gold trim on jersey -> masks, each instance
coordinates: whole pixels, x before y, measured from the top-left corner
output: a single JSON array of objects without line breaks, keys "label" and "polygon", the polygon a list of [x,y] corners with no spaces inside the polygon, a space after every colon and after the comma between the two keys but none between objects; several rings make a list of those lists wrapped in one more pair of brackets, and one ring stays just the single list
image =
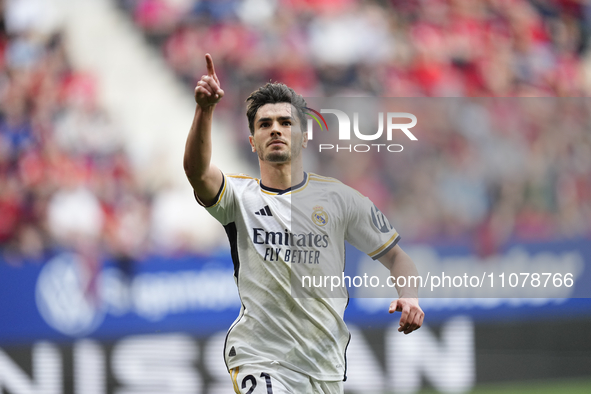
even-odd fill
[{"label": "gold trim on jersey", "polygon": [[342,183],[342,182],[334,178],[329,177],[325,177],[314,173],[309,173],[309,178],[314,178],[314,180],[322,182]]},{"label": "gold trim on jersey", "polygon": [[260,181],[256,178],[251,177],[243,174],[224,174],[222,171],[223,181],[224,183],[223,188],[217,200],[213,205],[209,206],[202,205],[207,208],[212,208],[218,205],[221,201],[225,193],[227,186],[228,181],[227,181],[226,177],[242,179],[253,179],[257,181],[257,182]]},{"label": "gold trim on jersey", "polygon": [[226,175],[222,173],[223,178],[224,177],[223,181],[224,183],[223,188],[217,200],[213,205],[205,207],[208,208],[212,208],[218,205],[221,201],[223,197],[227,187],[227,180],[225,179]]},{"label": "gold trim on jersey", "polygon": [[373,252],[369,253],[368,255],[373,258],[373,257],[377,255],[381,252],[386,248],[391,245],[394,240],[400,235],[396,232],[388,241],[379,248]]},{"label": "gold trim on jersey", "polygon": [[[307,174],[306,181],[303,185],[298,188],[294,190],[290,190],[290,191],[285,193],[271,192],[266,190],[261,187],[260,190],[264,193],[268,195],[283,195],[281,196],[288,195],[301,191],[305,189],[308,185],[310,181],[310,174]],[[259,183],[259,188],[260,186],[260,181]],[[257,181],[258,183],[258,178]]]},{"label": "gold trim on jersey", "polygon": [[[309,173],[309,178],[310,178],[315,181],[331,183],[335,183],[344,184],[340,181],[334,178],[329,177],[325,177],[317,174],[311,173]],[[353,188],[350,189],[354,190],[360,197],[365,198],[365,195]]]},{"label": "gold trim on jersey", "polygon": [[258,183],[258,179],[244,174],[227,174],[226,176],[234,178],[245,179],[253,179],[257,181]]},{"label": "gold trim on jersey", "polygon": [[306,179],[306,180],[305,184],[300,187],[299,188],[295,190],[291,190],[290,192],[286,193],[287,194],[299,192],[305,189],[308,185],[310,181],[310,174],[307,174]]},{"label": "gold trim on jersey", "polygon": [[241,394],[239,390],[239,388],[237,380],[237,376],[239,372],[239,367],[237,367],[229,372],[231,372],[235,371],[231,377],[232,382],[234,387],[234,390],[236,394]]}]

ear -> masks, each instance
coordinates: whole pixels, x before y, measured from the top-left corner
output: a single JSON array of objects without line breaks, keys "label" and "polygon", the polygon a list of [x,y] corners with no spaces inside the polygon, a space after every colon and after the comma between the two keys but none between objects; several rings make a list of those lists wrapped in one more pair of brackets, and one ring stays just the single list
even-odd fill
[{"label": "ear", "polygon": [[303,133],[302,146],[303,148],[307,148],[308,138],[308,133],[307,131]]},{"label": "ear", "polygon": [[254,143],[254,139],[252,135],[249,136],[249,140],[252,150],[252,152],[256,152],[256,148]]}]

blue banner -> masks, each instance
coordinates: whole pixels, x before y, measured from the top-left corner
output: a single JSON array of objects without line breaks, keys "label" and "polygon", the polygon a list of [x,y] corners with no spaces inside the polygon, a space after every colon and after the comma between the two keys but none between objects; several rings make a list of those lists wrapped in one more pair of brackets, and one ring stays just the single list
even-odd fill
[{"label": "blue banner", "polygon": [[[211,256],[151,257],[135,264],[133,273],[111,260],[104,261],[101,269],[93,274],[81,255],[67,252],[55,255],[42,264],[16,267],[0,263],[0,345],[26,343],[41,339],[65,342],[84,337],[106,340],[133,334],[171,332],[186,332],[199,337],[226,330],[238,315],[240,306],[229,252]],[[591,280],[591,242],[586,240],[511,246],[502,254],[487,258],[479,258],[463,247],[435,247],[416,245],[405,247],[424,275],[423,269],[457,274],[469,264],[485,266],[492,273],[495,266],[512,263],[523,271],[548,270],[548,264],[571,261],[576,268],[572,287],[562,286],[560,296],[548,298],[522,297],[503,298],[487,296],[479,297],[477,292],[462,299],[453,294],[447,298],[422,298],[421,304],[426,313],[426,322],[435,323],[459,314],[472,316],[476,320],[513,320],[554,318],[558,315],[578,316],[591,314],[591,303],[588,297]],[[381,290],[383,297],[364,297],[360,288],[350,288],[351,298],[345,316],[347,321],[361,327],[385,327],[396,319],[387,312],[389,304],[396,296],[395,289],[387,287]],[[353,276],[371,273],[387,278],[387,269],[348,245],[345,275]],[[495,281],[501,273],[495,270]],[[511,287],[507,276],[505,287]],[[521,288],[521,282],[514,288]]]}]

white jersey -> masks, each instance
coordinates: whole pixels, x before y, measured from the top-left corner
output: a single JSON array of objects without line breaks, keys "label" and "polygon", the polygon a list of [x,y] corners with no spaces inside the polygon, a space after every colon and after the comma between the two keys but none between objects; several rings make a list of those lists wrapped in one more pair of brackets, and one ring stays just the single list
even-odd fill
[{"label": "white jersey", "polygon": [[225,360],[229,369],[256,362],[278,361],[283,366],[308,375],[317,380],[333,381],[346,379],[346,348],[351,337],[342,317],[348,302],[346,287],[330,294],[330,288],[308,288],[308,297],[298,297],[302,292],[300,278],[307,275],[343,275],[345,260],[345,240],[376,260],[398,243],[399,235],[370,200],[337,180],[313,174],[304,174],[304,182],[284,191],[266,187],[257,179],[242,175],[224,175],[222,186],[214,204],[206,209],[224,226],[230,242],[235,277],[242,305],[240,314],[228,332],[224,349]]}]

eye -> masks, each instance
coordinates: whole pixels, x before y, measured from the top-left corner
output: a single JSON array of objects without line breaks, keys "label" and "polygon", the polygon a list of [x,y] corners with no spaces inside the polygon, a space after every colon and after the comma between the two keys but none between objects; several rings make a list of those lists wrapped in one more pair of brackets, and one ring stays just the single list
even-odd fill
[{"label": "eye", "polygon": [[261,128],[268,127],[269,124],[266,122],[264,122],[260,124],[260,126]]},{"label": "eye", "polygon": [[291,125],[291,121],[285,121],[284,120],[283,125],[287,125],[290,126]]}]

